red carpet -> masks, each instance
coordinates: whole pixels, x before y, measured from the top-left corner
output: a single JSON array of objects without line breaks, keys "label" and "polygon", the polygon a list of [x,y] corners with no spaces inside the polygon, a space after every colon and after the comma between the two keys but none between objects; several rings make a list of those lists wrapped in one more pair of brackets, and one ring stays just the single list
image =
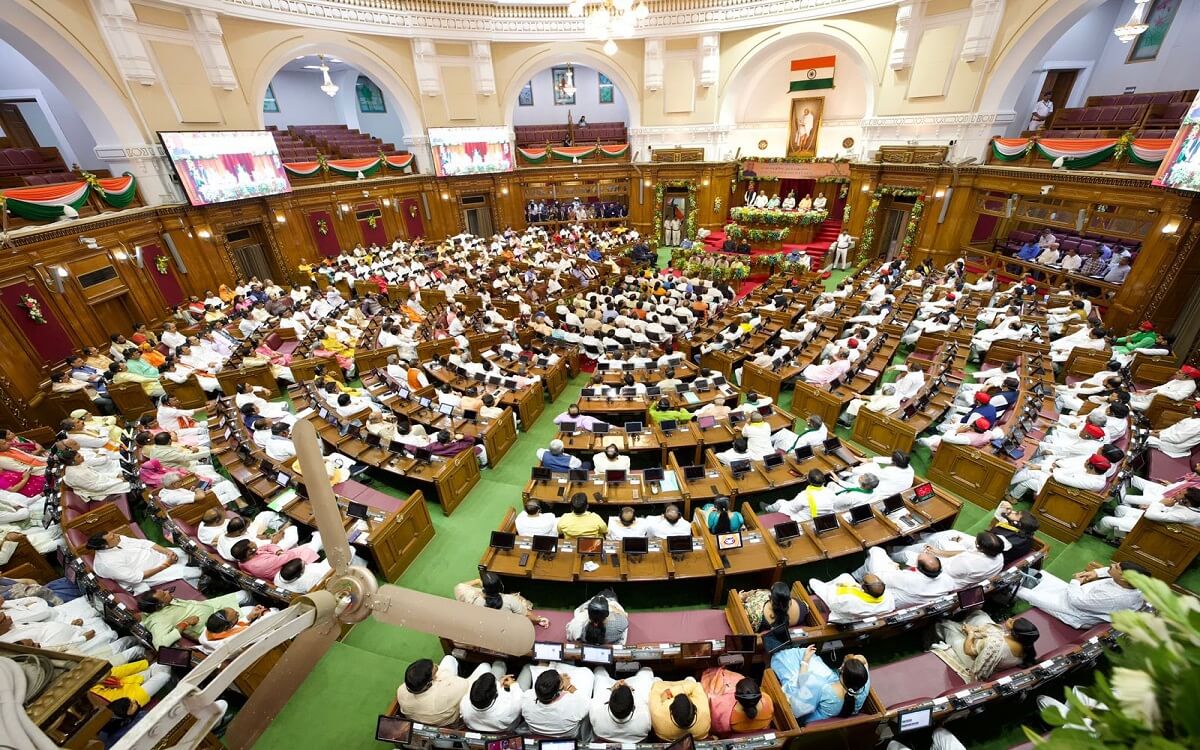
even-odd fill
[{"label": "red carpet", "polygon": [[[812,258],[814,268],[820,268],[824,256],[828,251],[829,245],[835,241],[841,229],[841,221],[830,219],[822,223],[816,232],[812,242],[804,244],[784,243],[779,250],[773,250],[751,246],[751,257],[775,254],[789,254],[794,251],[804,252]],[[720,249],[725,239],[725,232],[721,230],[714,230],[704,241],[705,251],[723,253]]]}]

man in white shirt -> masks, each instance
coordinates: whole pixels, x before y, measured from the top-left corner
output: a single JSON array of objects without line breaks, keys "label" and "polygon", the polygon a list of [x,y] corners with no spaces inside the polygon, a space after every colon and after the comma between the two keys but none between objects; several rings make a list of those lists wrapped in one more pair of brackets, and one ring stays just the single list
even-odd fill
[{"label": "man in white shirt", "polygon": [[868,547],[866,563],[853,576],[863,581],[868,573],[880,578],[892,594],[896,609],[922,605],[956,590],[958,586],[954,579],[944,573],[941,560],[933,554],[925,552],[919,554],[913,567],[903,566],[889,558],[882,547]]},{"label": "man in white shirt", "polygon": [[1051,92],[1048,91],[1043,93],[1033,110],[1028,125],[1028,130],[1039,130],[1043,129],[1050,118],[1054,110],[1054,105],[1051,99]]},{"label": "man in white shirt", "polygon": [[802,523],[811,520],[819,515],[847,510],[859,500],[855,492],[840,497],[827,485],[824,474],[818,470],[814,469],[808,473],[808,485],[790,500],[781,500],[762,507],[765,513],[779,512],[788,515],[791,519]]},{"label": "man in white shirt", "polygon": [[1112,469],[1112,464],[1104,455],[1098,454],[1075,456],[1029,464],[1014,474],[1009,493],[1012,498],[1019,499],[1029,492],[1038,495],[1051,476],[1066,486],[1096,492],[1103,490],[1107,486],[1108,474]]},{"label": "man in white shirt", "polygon": [[880,499],[906,490],[913,486],[915,472],[909,463],[909,456],[902,451],[894,451],[891,457],[879,457],[856,466],[853,470],[853,475],[874,474],[879,481],[875,496]]},{"label": "man in white shirt", "polygon": [[548,666],[531,666],[524,669],[517,680],[525,690],[522,699],[522,715],[533,733],[551,737],[572,738],[577,736],[582,722],[590,713],[595,675],[585,667],[574,667],[559,663]]},{"label": "man in white shirt", "polygon": [[827,583],[814,578],[809,581],[809,588],[812,593],[820,597],[829,609],[828,621],[832,623],[849,623],[893,612],[896,605],[892,593],[878,576],[870,573],[865,574],[860,585],[849,573],[844,573]]},{"label": "man in white shirt", "polygon": [[645,741],[651,730],[651,720],[649,708],[650,690],[655,678],[650,667],[643,667],[635,675],[615,681],[603,667],[596,667],[594,674],[594,687],[589,716],[592,729],[597,741],[624,744],[635,744]]},{"label": "man in white shirt", "polygon": [[321,560],[311,563],[305,563],[301,558],[294,558],[285,563],[277,574],[273,582],[275,586],[284,590],[300,594],[306,594],[323,581],[331,571],[331,564],[325,560]]},{"label": "man in white shirt", "polygon": [[830,268],[844,269],[849,267],[848,256],[848,252],[854,242],[851,235],[843,229],[831,247],[834,252],[834,257]]},{"label": "man in white shirt", "polygon": [[557,519],[552,513],[544,512],[537,500],[531,499],[525,503],[524,510],[515,517],[515,525],[516,533],[521,536],[558,536]]},{"label": "man in white shirt", "polygon": [[1148,408],[1156,395],[1160,395],[1167,399],[1177,401],[1187,399],[1194,395],[1197,388],[1196,381],[1200,376],[1200,370],[1185,364],[1171,379],[1164,383],[1131,394],[1130,405],[1135,410],[1143,411]]},{"label": "man in white shirt", "polygon": [[94,551],[93,571],[99,576],[113,580],[132,593],[141,593],[149,589],[151,585],[182,579],[195,586],[198,582],[202,571],[183,562],[187,559],[182,550],[162,547],[146,539],[141,539],[119,534],[114,530],[103,534],[95,534],[87,540],[87,548]]},{"label": "man in white shirt", "polygon": [[630,468],[631,462],[629,455],[620,455],[615,443],[607,445],[602,453],[598,453],[593,456],[593,468],[598,473],[610,470],[618,470],[628,472]]},{"label": "man in white shirt", "polygon": [[277,462],[289,462],[295,458],[296,454],[295,446],[290,436],[290,432],[287,424],[283,422],[277,422],[271,426],[271,435],[266,441],[264,450],[271,459]]},{"label": "man in white shirt", "polygon": [[1200,444],[1200,401],[1194,405],[1192,415],[1176,422],[1168,427],[1152,431],[1148,443],[1151,447],[1156,448],[1172,458],[1181,458],[1189,456],[1194,448]]},{"label": "man in white shirt", "polygon": [[1147,571],[1133,562],[1112,563],[1109,567],[1077,573],[1069,583],[1043,571],[1039,584],[1032,588],[1018,588],[1017,597],[1042,610],[1074,628],[1085,629],[1111,620],[1112,612],[1139,609],[1145,604],[1144,596],[1125,579],[1124,573],[1133,572],[1149,576]]},{"label": "man in white shirt", "polygon": [[524,692],[513,676],[506,674],[505,662],[497,661],[490,664],[480,663],[467,679],[470,686],[460,702],[460,717],[469,729],[479,732],[501,733],[512,730],[520,719]]},{"label": "man in white shirt", "polygon": [[[1179,523],[1200,528],[1200,488],[1191,487],[1182,493],[1175,493],[1158,500],[1150,500],[1144,509],[1125,504],[1117,505],[1112,515],[1102,517],[1096,524],[1097,531],[1107,536],[1123,536],[1129,532],[1143,516],[1148,520],[1163,523]],[[1124,503],[1141,500],[1147,496],[1126,496]]]}]

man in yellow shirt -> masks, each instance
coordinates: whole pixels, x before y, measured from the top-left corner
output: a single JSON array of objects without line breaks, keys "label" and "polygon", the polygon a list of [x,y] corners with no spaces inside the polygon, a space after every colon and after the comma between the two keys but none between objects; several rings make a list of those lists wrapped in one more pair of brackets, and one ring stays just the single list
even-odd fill
[{"label": "man in yellow shirt", "polygon": [[702,739],[710,733],[711,723],[709,700],[700,683],[692,677],[679,681],[655,680],[651,690],[649,706],[652,726],[655,734],[670,743],[688,734],[697,739]]},{"label": "man in yellow shirt", "polygon": [[576,492],[570,500],[571,512],[562,516],[558,522],[558,530],[563,537],[570,539],[581,537],[605,537],[608,530],[605,521],[597,514],[588,510],[588,503],[586,495],[581,492]]},{"label": "man in yellow shirt", "polygon": [[651,407],[648,411],[649,417],[657,424],[665,420],[672,420],[682,423],[690,421],[693,416],[687,409],[671,409],[669,401],[662,397],[655,406]]}]

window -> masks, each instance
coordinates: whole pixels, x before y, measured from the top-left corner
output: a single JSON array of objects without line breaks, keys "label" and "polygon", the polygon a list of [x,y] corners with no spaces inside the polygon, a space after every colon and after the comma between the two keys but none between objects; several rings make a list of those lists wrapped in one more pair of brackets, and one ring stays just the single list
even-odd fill
[{"label": "window", "polygon": [[611,80],[603,73],[598,73],[598,100],[600,104],[612,104],[614,101],[614,86]]},{"label": "window", "polygon": [[280,109],[271,84],[269,85],[263,101],[263,113],[279,113]]},{"label": "window", "polygon": [[386,103],[382,92],[378,86],[367,77],[360,75],[357,80],[356,89],[359,111],[361,113],[386,113]]}]

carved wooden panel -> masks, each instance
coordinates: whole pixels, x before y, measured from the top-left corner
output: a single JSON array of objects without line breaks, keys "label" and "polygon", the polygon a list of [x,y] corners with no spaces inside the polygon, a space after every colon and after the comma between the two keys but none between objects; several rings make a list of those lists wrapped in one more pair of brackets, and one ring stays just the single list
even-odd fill
[{"label": "carved wooden panel", "polygon": [[1143,517],[1126,536],[1117,552],[1113,556],[1114,562],[1131,561],[1144,566],[1158,578],[1169,583],[1174,582],[1190,565],[1200,551],[1200,530],[1183,524],[1164,523],[1148,520]]},{"label": "carved wooden panel", "polygon": [[948,146],[906,146],[881,146],[876,155],[876,161],[883,163],[916,164],[940,164],[945,162],[949,150]]},{"label": "carved wooden panel", "polygon": [[666,149],[651,149],[651,161],[662,163],[695,162],[704,161],[704,148],[668,148]]}]

